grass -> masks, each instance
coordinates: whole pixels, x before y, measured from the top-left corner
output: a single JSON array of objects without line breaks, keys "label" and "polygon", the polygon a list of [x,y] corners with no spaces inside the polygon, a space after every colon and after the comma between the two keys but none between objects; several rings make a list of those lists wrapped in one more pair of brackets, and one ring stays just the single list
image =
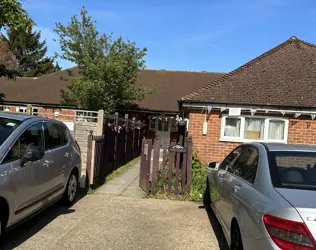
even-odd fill
[{"label": "grass", "polygon": [[132,160],[126,164],[112,172],[112,173],[105,178],[105,181],[94,184],[89,190],[88,193],[90,195],[96,194],[98,188],[107,183],[126,172],[130,167],[134,165],[139,161],[139,157]]}]

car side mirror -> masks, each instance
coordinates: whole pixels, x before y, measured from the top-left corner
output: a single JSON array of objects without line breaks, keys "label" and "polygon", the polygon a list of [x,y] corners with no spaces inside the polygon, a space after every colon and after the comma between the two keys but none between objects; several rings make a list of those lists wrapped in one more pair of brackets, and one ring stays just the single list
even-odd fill
[{"label": "car side mirror", "polygon": [[28,162],[32,162],[36,161],[40,159],[44,156],[44,151],[40,149],[36,146],[28,145],[26,148],[25,153],[22,155],[21,160],[21,165],[23,165]]},{"label": "car side mirror", "polygon": [[208,165],[208,169],[211,170],[218,170],[219,163],[217,162],[210,162]]}]

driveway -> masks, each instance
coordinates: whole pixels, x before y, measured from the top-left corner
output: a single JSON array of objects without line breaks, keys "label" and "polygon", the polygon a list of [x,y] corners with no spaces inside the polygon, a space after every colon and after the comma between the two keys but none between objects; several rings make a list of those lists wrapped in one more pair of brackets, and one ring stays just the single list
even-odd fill
[{"label": "driveway", "polygon": [[[160,249],[173,250],[183,249],[188,250],[205,249],[224,250],[228,249],[225,243],[224,237],[217,221],[196,203],[180,201],[147,199],[131,195],[125,196],[105,193],[107,183],[102,189],[100,193],[87,195],[78,200],[72,207],[67,208],[57,204],[15,229],[8,232],[2,249],[84,249],[116,250],[139,249]],[[136,188],[127,181],[121,181],[118,183],[126,183],[130,190]],[[134,176],[131,181],[135,181]]]}]

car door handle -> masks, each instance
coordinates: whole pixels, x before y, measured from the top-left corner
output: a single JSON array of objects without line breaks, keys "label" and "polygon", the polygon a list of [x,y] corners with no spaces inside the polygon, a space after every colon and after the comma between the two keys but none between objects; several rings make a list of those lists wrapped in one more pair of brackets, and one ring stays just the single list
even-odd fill
[{"label": "car door handle", "polygon": [[233,190],[234,192],[238,192],[240,190],[241,186],[239,185],[237,185],[233,187]]}]

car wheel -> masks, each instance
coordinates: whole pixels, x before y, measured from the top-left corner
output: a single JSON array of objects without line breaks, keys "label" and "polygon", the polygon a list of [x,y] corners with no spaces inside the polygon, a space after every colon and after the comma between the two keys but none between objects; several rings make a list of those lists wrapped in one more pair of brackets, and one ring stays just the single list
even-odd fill
[{"label": "car wheel", "polygon": [[76,172],[72,172],[69,178],[64,194],[63,199],[65,204],[69,205],[73,203],[75,199],[77,193],[78,183],[78,179],[76,174],[74,173]]},{"label": "car wheel", "polygon": [[209,188],[209,184],[208,177],[206,181],[206,186],[203,197],[203,203],[204,207],[206,210],[210,210],[211,206],[210,203],[211,205],[210,192]]},{"label": "car wheel", "polygon": [[237,223],[234,223],[232,227],[231,236],[231,250],[243,250],[243,246],[242,241],[240,230]]}]

